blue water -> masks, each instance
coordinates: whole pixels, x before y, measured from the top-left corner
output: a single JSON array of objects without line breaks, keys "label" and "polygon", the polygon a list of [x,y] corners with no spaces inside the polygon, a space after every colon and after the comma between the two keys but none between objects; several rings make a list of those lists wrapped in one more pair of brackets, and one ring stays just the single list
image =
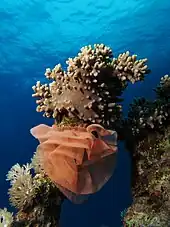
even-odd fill
[{"label": "blue water", "polygon": [[[35,101],[31,97],[32,92],[31,87],[38,80],[44,81],[44,74],[45,68],[52,67],[58,63],[65,64],[66,59],[75,55],[83,45],[97,43],[104,43],[112,48],[116,56],[123,51],[129,50],[141,57],[147,57],[149,66],[152,72],[143,83],[139,83],[134,86],[129,86],[123,96],[125,98],[124,107],[125,115],[127,112],[127,107],[134,96],[143,96],[153,99],[154,95],[152,88],[158,83],[161,76],[170,72],[170,0],[94,0],[22,0],[0,0],[0,7],[0,122],[1,161],[0,166],[0,207],[8,206],[7,188],[9,186],[5,180],[5,175],[11,166],[17,162],[24,163],[30,159],[35,149],[37,144],[28,131],[31,127],[40,123],[51,123],[34,110],[36,109]],[[95,195],[84,205],[73,205],[69,202],[66,202],[63,207],[61,221],[61,227],[100,227],[102,224],[110,227],[121,227],[120,211],[127,207],[131,203],[130,184],[130,161],[125,150],[120,148],[118,162],[114,176],[106,186],[100,192]]]}]

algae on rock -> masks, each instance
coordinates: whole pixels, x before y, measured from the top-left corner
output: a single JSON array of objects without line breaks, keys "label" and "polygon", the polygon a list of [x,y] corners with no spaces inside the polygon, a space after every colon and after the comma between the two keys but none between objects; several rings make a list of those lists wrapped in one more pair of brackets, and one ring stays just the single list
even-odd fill
[{"label": "algae on rock", "polygon": [[133,227],[143,226],[166,227],[170,226],[170,77],[167,75],[162,77],[159,86],[155,89],[156,95],[156,99],[153,101],[149,101],[142,99],[135,100],[131,106],[126,124],[127,125],[131,126],[133,135],[130,140],[134,146],[129,146],[128,138],[125,140],[132,159],[132,184],[133,204],[126,210],[123,220],[124,226],[128,227],[135,226]]}]

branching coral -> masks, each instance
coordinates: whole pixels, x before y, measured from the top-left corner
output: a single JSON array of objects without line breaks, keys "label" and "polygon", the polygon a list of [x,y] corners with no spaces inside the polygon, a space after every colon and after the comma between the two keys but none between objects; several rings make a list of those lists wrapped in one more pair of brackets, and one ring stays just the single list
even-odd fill
[{"label": "branching coral", "polygon": [[130,81],[131,83],[135,83],[136,81],[140,81],[144,79],[144,75],[148,72],[149,72],[146,65],[145,64],[147,60],[146,58],[144,59],[137,60],[137,55],[134,55],[130,56],[130,52],[128,51],[124,53],[119,55],[118,58],[113,58],[113,61],[112,61],[114,73],[121,81]]},{"label": "branching coral", "polygon": [[168,75],[166,75],[162,77],[160,83],[155,90],[155,91],[157,95],[158,99],[165,99],[166,101],[170,100],[170,76]]},{"label": "branching coral", "polygon": [[129,52],[119,55],[118,58],[113,58],[112,50],[103,44],[97,44],[93,46],[84,46],[75,58],[69,58],[66,63],[68,64],[67,71],[63,70],[60,64],[56,65],[53,70],[47,68],[45,75],[47,79],[53,80],[53,82],[42,85],[39,80],[33,88],[34,92],[33,96],[37,98],[37,112],[44,112],[44,116],[48,117],[52,117],[59,122],[63,119],[63,116],[74,117],[80,121],[94,123],[100,123],[104,126],[111,127],[116,120],[120,118],[121,114],[121,107],[118,103],[123,90],[125,89],[129,81],[133,83],[144,79],[144,75],[149,72],[146,63],[147,59],[136,60],[136,55],[130,56]]},{"label": "branching coral", "polygon": [[144,98],[139,98],[134,100],[134,101],[130,106],[128,117],[129,125],[133,126],[132,127],[132,130],[134,135],[142,135],[152,131],[152,132],[157,131],[164,130],[164,127],[169,124],[170,120],[170,77],[167,75],[161,78],[161,80],[160,85],[155,89],[157,97],[158,98],[154,101],[149,101]]}]

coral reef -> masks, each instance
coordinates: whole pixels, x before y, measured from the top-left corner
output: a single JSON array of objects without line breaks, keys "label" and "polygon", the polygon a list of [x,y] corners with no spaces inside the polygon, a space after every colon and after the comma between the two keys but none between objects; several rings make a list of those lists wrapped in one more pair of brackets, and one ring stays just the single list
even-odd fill
[{"label": "coral reef", "polygon": [[170,143],[169,139],[170,135],[170,127],[165,134],[165,136],[158,134],[151,137],[149,136],[137,145],[138,158],[135,157],[136,167],[135,181],[133,185],[132,190],[134,200],[132,206],[127,210],[126,216],[124,220],[128,225],[124,226],[149,226],[168,227],[170,224],[170,197],[169,199],[170,191]]},{"label": "coral reef", "polygon": [[[169,189],[168,180],[169,169],[167,163],[167,153],[164,146],[168,146],[168,128],[164,139],[161,133],[165,133],[165,125],[169,123],[169,77],[165,76],[161,81],[160,85],[156,88],[157,100],[154,102],[150,102],[144,99],[140,99],[132,104],[127,121],[123,119],[121,102],[124,100],[120,97],[130,82],[131,83],[144,80],[146,74],[150,72],[146,64],[147,59],[137,59],[137,55],[132,55],[128,52],[121,54],[116,58],[114,57],[111,49],[103,44],[96,44],[93,46],[89,45],[82,48],[76,57],[67,59],[67,71],[63,70],[60,64],[56,65],[52,71],[49,67],[44,74],[50,83],[43,84],[39,81],[33,86],[34,96],[36,100],[38,112],[43,112],[43,116],[53,119],[57,127],[86,125],[95,124],[99,124],[108,129],[115,129],[118,133],[118,139],[125,140],[127,148],[129,149],[133,159],[137,178],[133,183],[134,199],[134,204],[127,212],[124,221],[143,219],[147,219],[145,205],[135,217],[137,204],[142,205],[138,202],[140,195],[144,196],[144,204],[154,199],[155,193],[159,192],[155,203],[147,206],[150,212],[150,218],[154,219],[155,215],[160,214],[162,201],[166,201],[168,207],[167,193]],[[15,226],[45,226],[58,226],[60,217],[61,205],[65,198],[59,187],[50,180],[41,164],[41,158],[37,148],[30,163],[22,166],[18,164],[13,166],[7,175],[7,179],[10,181],[11,187],[8,192],[11,205],[18,209],[15,215],[10,213],[5,209],[1,211],[1,222],[10,227]],[[167,221],[166,216],[168,213],[164,210],[159,217],[162,224]],[[145,177],[148,182],[143,187],[138,184],[139,180]],[[158,138],[158,142],[154,143],[151,138],[151,133],[155,139],[155,132],[157,132]],[[157,164],[163,165],[163,175],[155,161],[158,160],[158,156],[161,157]],[[154,176],[151,171],[154,165]],[[156,169],[158,172],[159,177],[157,180]],[[144,150],[147,155],[143,155]],[[146,169],[148,169],[146,178]],[[147,196],[145,193],[147,187]],[[164,191],[160,191],[163,187]]]},{"label": "coral reef", "polygon": [[148,101],[143,98],[134,101],[130,108],[128,118],[125,124],[132,128],[132,136],[130,141],[132,142],[132,137],[134,146],[129,146],[127,137],[127,148],[130,150],[132,159],[132,192],[134,201],[131,207],[125,213],[124,222],[124,226],[143,226],[166,227],[170,226],[170,149],[170,77],[167,75],[162,77],[159,86],[155,89],[156,95],[156,99],[153,101]]}]

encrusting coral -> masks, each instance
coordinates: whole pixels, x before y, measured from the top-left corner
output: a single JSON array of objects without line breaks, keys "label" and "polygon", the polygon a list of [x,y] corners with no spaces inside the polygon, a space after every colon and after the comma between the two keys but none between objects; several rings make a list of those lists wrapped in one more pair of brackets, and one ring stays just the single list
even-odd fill
[{"label": "encrusting coral", "polygon": [[[48,68],[44,74],[50,83],[42,84],[39,80],[33,88],[38,112],[43,112],[43,116],[55,119],[52,127],[40,125],[32,129],[31,133],[39,140],[39,144],[30,164],[21,166],[17,164],[12,167],[7,176],[11,184],[9,191],[10,202],[17,209],[17,213],[13,216],[5,209],[1,211],[1,223],[6,223],[6,226],[58,226],[62,202],[67,198],[74,202],[82,203],[90,193],[98,191],[106,182],[113,172],[115,163],[110,167],[106,164],[114,160],[117,149],[117,140],[124,140],[132,160],[132,189],[134,201],[131,207],[127,209],[123,217],[124,226],[148,226],[165,227],[169,226],[170,206],[169,195],[170,191],[170,107],[170,78],[167,74],[162,78],[159,85],[155,90],[157,98],[153,101],[149,101],[144,98],[135,99],[130,107],[127,119],[123,119],[121,102],[123,101],[121,97],[129,82],[133,83],[144,80],[146,74],[150,72],[146,64],[147,59],[137,59],[137,55],[131,55],[128,51],[115,58],[111,49],[103,44],[97,44],[83,47],[75,58],[68,58],[66,72],[59,63],[52,69]],[[59,171],[59,166],[63,161],[62,175]]]}]

